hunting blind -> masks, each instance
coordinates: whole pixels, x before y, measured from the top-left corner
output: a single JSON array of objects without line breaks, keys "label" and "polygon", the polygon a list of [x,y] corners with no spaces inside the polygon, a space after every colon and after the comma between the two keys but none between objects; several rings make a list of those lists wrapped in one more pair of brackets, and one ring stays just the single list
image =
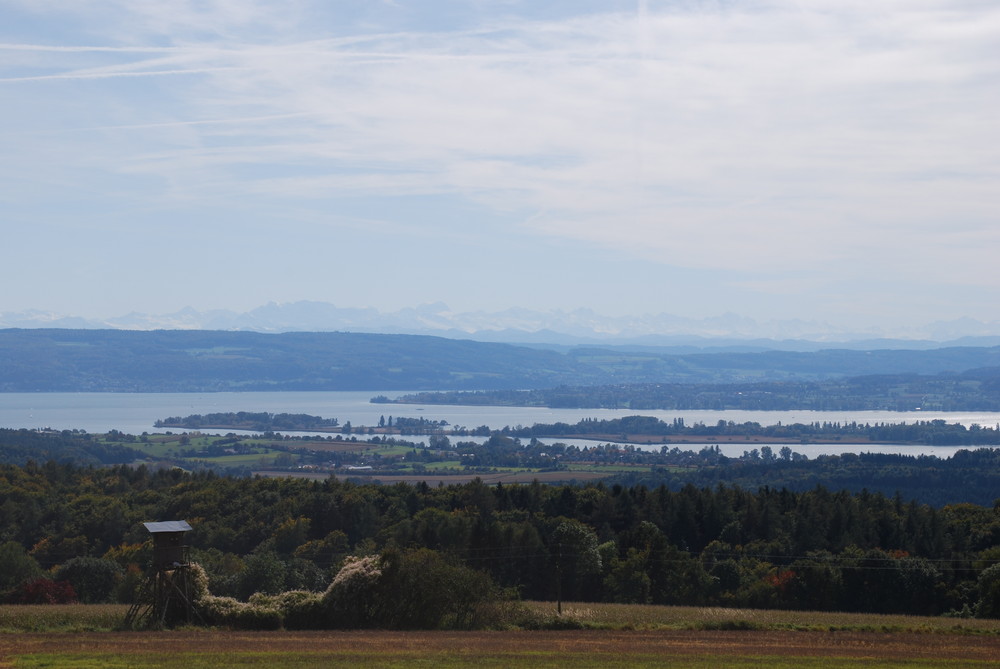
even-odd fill
[{"label": "hunting blind", "polygon": [[153,538],[153,556],[151,568],[146,579],[124,621],[126,627],[161,627],[182,621],[190,623],[197,613],[193,606],[191,587],[190,563],[188,557],[188,547],[185,542],[185,533],[193,529],[185,520],[142,523]]}]

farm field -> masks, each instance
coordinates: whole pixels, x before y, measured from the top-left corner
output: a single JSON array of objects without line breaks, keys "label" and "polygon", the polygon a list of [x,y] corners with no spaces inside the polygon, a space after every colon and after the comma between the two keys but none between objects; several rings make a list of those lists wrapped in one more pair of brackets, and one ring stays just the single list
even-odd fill
[{"label": "farm field", "polygon": [[[186,469],[203,467],[240,468],[247,474],[271,477],[324,480],[332,476],[364,482],[388,484],[422,482],[435,486],[467,483],[478,478],[488,484],[530,483],[536,480],[545,483],[583,482],[599,480],[624,472],[650,473],[649,465],[601,465],[576,463],[560,471],[526,467],[490,467],[488,471],[468,468],[459,458],[419,463],[419,472],[405,460],[413,450],[412,446],[386,445],[364,441],[328,441],[323,439],[294,441],[246,438],[240,440],[239,448],[230,448],[226,438],[194,432],[189,434],[161,434],[147,435],[141,440],[118,440],[114,434],[106,443],[126,446],[142,452],[147,458],[171,462]],[[375,471],[342,469],[333,472],[326,467],[300,469],[296,465],[307,451],[328,459],[337,455],[348,456],[348,462],[357,457],[367,464],[370,457],[376,464]]]},{"label": "farm field", "polygon": [[[1000,664],[1000,621],[899,616],[601,604],[564,604],[565,617],[592,627],[585,629],[554,631],[430,632],[424,631],[233,631],[191,628],[160,632],[107,632],[124,611],[122,606],[1,606],[0,614],[0,667],[70,669],[133,667],[198,669],[204,667],[259,665],[280,668],[345,666],[358,667],[603,667],[642,667],[665,666],[693,669],[766,667],[770,669],[852,667],[859,665],[891,669],[956,668],[983,669]],[[527,603],[542,612],[552,612],[550,603]]]},{"label": "farm field", "polygon": [[696,669],[721,667],[818,668],[858,666],[888,668],[955,668],[984,669],[1000,663],[1000,639],[990,636],[868,632],[722,631],[665,630],[647,631],[578,630],[574,631],[428,632],[358,631],[314,632],[240,632],[185,630],[168,632],[3,635],[0,639],[0,667],[37,668],[154,667],[196,669],[203,667],[264,665],[278,669],[322,666],[381,667],[426,666],[443,667],[642,667],[665,666]]}]

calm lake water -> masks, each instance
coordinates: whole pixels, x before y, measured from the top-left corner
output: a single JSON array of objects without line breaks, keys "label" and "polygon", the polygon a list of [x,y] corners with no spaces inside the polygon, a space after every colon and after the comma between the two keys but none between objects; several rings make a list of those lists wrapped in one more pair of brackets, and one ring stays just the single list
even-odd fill
[{"label": "calm lake water", "polygon": [[[451,425],[472,428],[485,425],[491,428],[561,422],[573,424],[585,418],[603,419],[642,414],[668,421],[681,417],[689,425],[700,422],[711,426],[722,420],[740,423],[751,421],[764,425],[819,422],[906,423],[938,419],[967,426],[975,424],[992,427],[1000,424],[1000,412],[896,412],[880,411],[858,412],[778,411],[645,411],[598,409],[554,409],[542,408],[372,404],[368,401],[378,394],[393,398],[407,393],[403,391],[366,391],[359,392],[153,393],[0,393],[0,428],[23,428],[80,429],[96,433],[117,429],[127,433],[152,432],[155,420],[176,416],[240,411],[309,414],[351,422],[354,427],[377,425],[381,416],[423,417],[433,420],[446,420]],[[959,449],[954,447],[837,444],[796,446],[792,449],[809,456],[850,452],[899,452],[913,454],[930,454],[947,457]],[[719,446],[726,455],[737,456],[749,448],[759,448],[762,444]],[[693,445],[682,450],[701,448]]]}]

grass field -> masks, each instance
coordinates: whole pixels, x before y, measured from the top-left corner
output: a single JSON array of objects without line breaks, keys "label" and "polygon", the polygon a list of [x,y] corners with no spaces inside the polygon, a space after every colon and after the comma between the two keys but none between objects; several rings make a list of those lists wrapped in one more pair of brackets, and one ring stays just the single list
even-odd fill
[{"label": "grass field", "polygon": [[[184,669],[233,666],[304,667],[550,667],[673,667],[694,669],[766,667],[772,669],[849,667],[975,669],[1000,666],[1000,621],[851,614],[598,604],[564,604],[564,616],[588,628],[562,631],[418,632],[377,631],[278,632],[243,632],[193,628],[162,632],[114,632],[125,610],[120,606],[0,606],[0,667],[71,669],[158,667]],[[528,603],[543,613],[553,614],[553,603]]]},{"label": "grass field", "polygon": [[629,667],[734,668],[765,667],[772,669],[850,667],[987,669],[1000,663],[1000,641],[995,637],[977,637],[849,632],[618,631],[594,630],[551,632],[243,632],[181,630],[169,632],[82,634],[35,634],[0,637],[0,666],[41,668],[154,667],[197,669],[202,667],[259,666],[282,668],[345,666],[358,667],[585,667]]},{"label": "grass field", "polygon": [[[612,629],[657,630],[745,630],[768,631],[832,631],[953,634],[962,635],[990,635],[1000,637],[1000,620],[851,613],[721,608],[599,603],[581,603],[577,604],[563,604],[563,615],[590,627]],[[553,612],[555,607],[552,602],[533,602],[528,604],[540,611]]]},{"label": "grass field", "polygon": [[125,605],[110,604],[106,605],[89,605],[73,604],[71,605],[0,605],[0,640],[6,635],[42,632],[105,632],[114,630],[119,626],[129,607]]}]

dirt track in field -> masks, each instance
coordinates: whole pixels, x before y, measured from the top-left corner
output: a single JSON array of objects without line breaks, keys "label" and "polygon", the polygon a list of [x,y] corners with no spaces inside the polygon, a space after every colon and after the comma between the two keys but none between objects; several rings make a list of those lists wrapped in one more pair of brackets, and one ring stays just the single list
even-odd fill
[{"label": "dirt track in field", "polygon": [[302,632],[233,632],[195,631],[72,634],[34,634],[0,635],[0,666],[9,666],[16,656],[37,653],[92,653],[160,654],[176,652],[213,653],[263,652],[356,653],[430,654],[473,652],[477,655],[514,656],[525,652],[607,655],[610,662],[632,654],[751,656],[831,657],[886,659],[962,659],[1000,662],[1000,637],[936,634],[882,633],[873,632],[669,631],[465,632],[395,632],[373,631]]}]

